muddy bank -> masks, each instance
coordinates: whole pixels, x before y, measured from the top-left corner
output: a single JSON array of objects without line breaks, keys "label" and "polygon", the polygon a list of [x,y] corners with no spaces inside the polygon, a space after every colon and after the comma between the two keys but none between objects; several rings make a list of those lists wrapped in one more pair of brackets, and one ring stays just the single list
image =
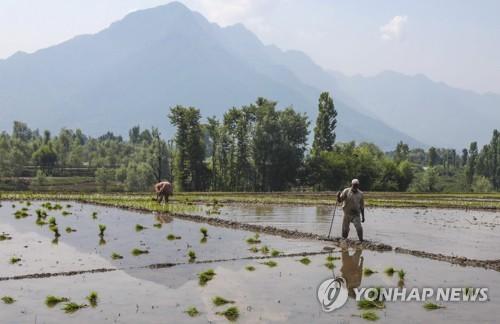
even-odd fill
[{"label": "muddy bank", "polygon": [[397,253],[407,254],[419,257],[448,262],[454,264],[464,266],[479,267],[487,269],[491,269],[500,272],[500,259],[496,260],[480,260],[457,256],[451,256],[440,254],[414,250],[396,247],[394,250]]}]

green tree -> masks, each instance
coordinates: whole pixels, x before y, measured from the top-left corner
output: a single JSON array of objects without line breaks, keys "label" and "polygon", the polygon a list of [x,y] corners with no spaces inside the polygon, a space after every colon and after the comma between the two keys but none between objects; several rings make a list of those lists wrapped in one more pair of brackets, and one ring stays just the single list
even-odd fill
[{"label": "green tree", "polygon": [[176,106],[171,108],[169,116],[171,124],[175,126],[177,130],[175,139],[177,151],[176,172],[176,179],[181,190],[192,191],[204,190],[206,182],[205,178],[207,173],[205,163],[204,165],[205,152],[200,121],[201,116],[199,110],[193,107]]},{"label": "green tree", "polygon": [[332,151],[336,137],[335,130],[337,122],[337,112],[334,106],[333,100],[328,92],[322,92],[319,98],[318,107],[318,114],[314,131],[314,139],[312,149],[313,155],[317,155],[323,151]]}]

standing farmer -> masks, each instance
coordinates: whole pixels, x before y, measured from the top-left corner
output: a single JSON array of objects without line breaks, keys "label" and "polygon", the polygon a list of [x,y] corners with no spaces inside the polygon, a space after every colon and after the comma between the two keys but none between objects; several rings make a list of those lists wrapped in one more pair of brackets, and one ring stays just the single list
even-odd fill
[{"label": "standing farmer", "polygon": [[157,195],[156,199],[160,205],[163,199],[166,203],[168,203],[168,197],[173,194],[173,187],[171,183],[167,181],[163,181],[158,183],[154,186],[155,191]]},{"label": "standing farmer", "polygon": [[347,238],[349,233],[350,227],[350,223],[353,223],[356,229],[359,240],[363,242],[363,229],[361,223],[365,221],[364,212],[364,201],[363,192],[359,188],[359,180],[353,178],[351,187],[345,189],[341,192],[337,192],[337,201],[344,203],[342,204],[344,214],[342,226],[342,237]]}]

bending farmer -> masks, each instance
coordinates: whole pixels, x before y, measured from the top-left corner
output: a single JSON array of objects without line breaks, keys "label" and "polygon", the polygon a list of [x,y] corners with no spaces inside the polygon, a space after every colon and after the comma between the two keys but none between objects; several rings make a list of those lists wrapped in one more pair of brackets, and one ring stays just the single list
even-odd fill
[{"label": "bending farmer", "polygon": [[353,178],[351,187],[345,189],[341,192],[337,192],[337,201],[344,203],[342,204],[344,214],[342,226],[342,237],[347,238],[349,233],[350,227],[350,223],[353,223],[356,229],[359,240],[363,242],[363,229],[361,223],[365,221],[364,212],[364,201],[363,192],[359,188],[359,180]]},{"label": "bending farmer", "polygon": [[168,197],[173,194],[173,187],[171,183],[167,181],[163,181],[158,183],[154,186],[155,191],[157,195],[156,200],[160,203],[164,200],[167,204],[168,202]]}]

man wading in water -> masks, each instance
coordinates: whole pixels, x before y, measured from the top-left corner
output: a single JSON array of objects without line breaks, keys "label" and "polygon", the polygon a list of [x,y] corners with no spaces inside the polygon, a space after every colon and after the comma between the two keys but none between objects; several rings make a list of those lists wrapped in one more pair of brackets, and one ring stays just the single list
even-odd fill
[{"label": "man wading in water", "polygon": [[364,212],[364,201],[363,192],[359,188],[359,179],[353,179],[351,187],[345,189],[341,192],[337,192],[337,201],[344,204],[342,205],[344,214],[342,226],[342,236],[345,240],[348,236],[350,228],[350,223],[353,223],[356,229],[359,240],[363,242],[363,229],[361,223],[365,221]]}]

